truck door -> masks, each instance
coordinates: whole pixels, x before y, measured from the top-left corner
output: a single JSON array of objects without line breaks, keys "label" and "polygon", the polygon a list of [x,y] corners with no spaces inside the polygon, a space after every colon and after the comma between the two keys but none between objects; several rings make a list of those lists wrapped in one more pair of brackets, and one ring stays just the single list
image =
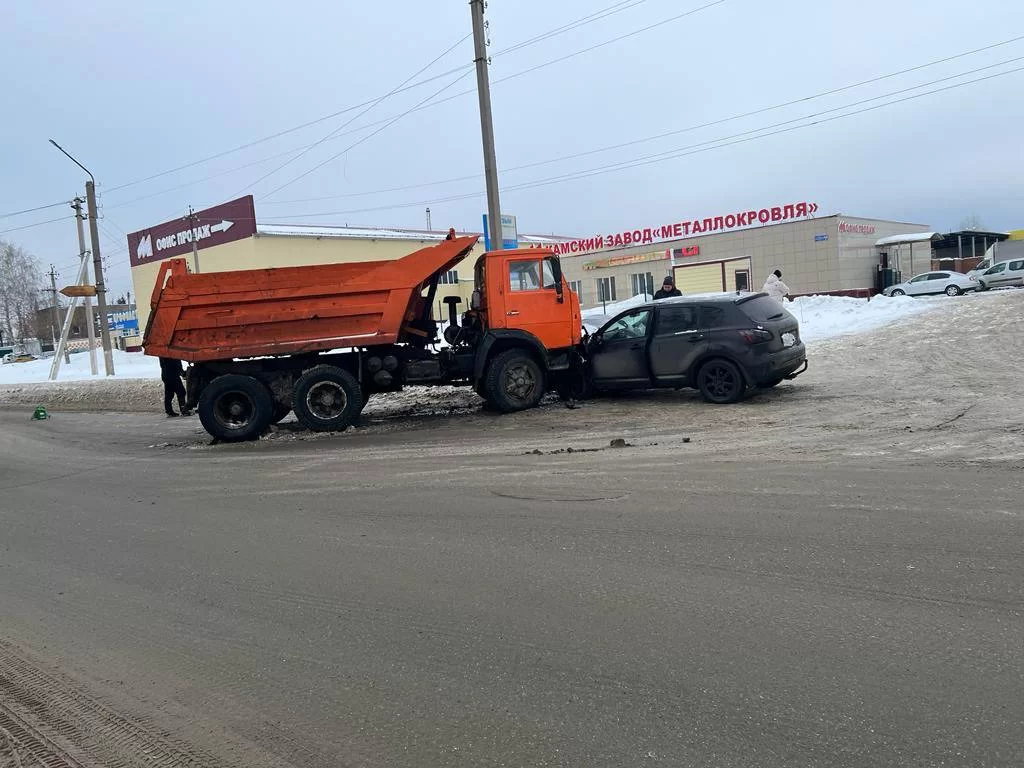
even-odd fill
[{"label": "truck door", "polygon": [[555,283],[555,272],[551,257],[525,256],[521,258],[515,257],[508,260],[503,286],[505,315],[504,328],[523,330],[535,336],[548,350],[568,347],[574,344],[572,322],[572,303],[567,295],[563,294],[561,302]]}]

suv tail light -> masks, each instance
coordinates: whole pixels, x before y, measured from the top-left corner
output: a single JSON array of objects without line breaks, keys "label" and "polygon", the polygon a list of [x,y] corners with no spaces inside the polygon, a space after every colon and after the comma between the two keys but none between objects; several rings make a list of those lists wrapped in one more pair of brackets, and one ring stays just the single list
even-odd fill
[{"label": "suv tail light", "polygon": [[748,344],[755,344],[764,343],[772,340],[774,336],[771,331],[763,329],[744,329],[737,332]]}]

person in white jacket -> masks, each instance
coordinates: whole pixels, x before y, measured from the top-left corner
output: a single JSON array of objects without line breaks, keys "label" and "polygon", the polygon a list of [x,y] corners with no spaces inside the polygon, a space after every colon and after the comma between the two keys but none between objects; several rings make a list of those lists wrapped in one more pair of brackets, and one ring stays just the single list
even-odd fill
[{"label": "person in white jacket", "polygon": [[763,286],[762,291],[772,298],[782,303],[785,297],[789,296],[790,291],[789,287],[782,281],[782,272],[777,269],[769,275]]}]

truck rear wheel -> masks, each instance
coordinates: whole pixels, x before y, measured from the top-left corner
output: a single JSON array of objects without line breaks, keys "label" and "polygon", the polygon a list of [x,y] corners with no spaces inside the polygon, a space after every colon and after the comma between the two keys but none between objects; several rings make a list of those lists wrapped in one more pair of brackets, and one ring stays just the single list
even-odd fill
[{"label": "truck rear wheel", "polygon": [[544,374],[540,366],[534,358],[523,350],[513,349],[498,354],[490,363],[485,374],[484,387],[486,398],[495,408],[504,413],[532,408],[538,404],[544,393]]},{"label": "truck rear wheel", "polygon": [[296,383],[294,391],[293,408],[298,419],[304,426],[315,431],[340,431],[348,427],[363,409],[363,394],[359,383],[353,375],[338,366],[320,365],[305,372]]},{"label": "truck rear wheel", "polygon": [[253,377],[235,374],[226,374],[214,378],[203,390],[198,401],[198,413],[203,426],[213,437],[228,442],[235,442],[257,439],[270,425],[274,409],[273,402],[265,386]]}]

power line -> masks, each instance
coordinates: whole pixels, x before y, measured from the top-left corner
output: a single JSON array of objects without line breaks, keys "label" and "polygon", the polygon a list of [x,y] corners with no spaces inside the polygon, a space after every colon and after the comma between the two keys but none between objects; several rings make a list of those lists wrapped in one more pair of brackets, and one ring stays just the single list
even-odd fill
[{"label": "power line", "polygon": [[360,139],[334,155],[272,190],[263,197],[268,197],[298,181],[343,155],[355,147],[381,132],[410,113],[429,100],[434,98],[472,73],[472,71],[467,71],[405,112],[398,115],[376,130]]},{"label": "power line", "polygon": [[[1024,39],[1022,35],[1013,39],[929,62],[773,105],[694,125],[624,142],[501,169],[503,173],[512,172],[557,163],[649,142],[702,129],[761,114],[840,93],[933,66]],[[481,174],[477,173],[443,180],[370,191],[286,201],[266,201],[262,205],[282,205],[323,201],[409,190],[480,178]],[[918,85],[874,97],[865,101],[875,100],[972,74],[1020,60],[1018,57]]]},{"label": "power line", "polygon": [[57,218],[51,219],[8,229],[0,231],[0,234],[4,234],[36,227],[67,220],[71,216],[64,216]]},{"label": "power line", "polygon": [[53,204],[44,205],[22,210],[0,214],[0,219],[13,217],[28,213],[30,213],[57,207],[69,205],[69,201],[61,201]]},{"label": "power line", "polygon": [[294,157],[289,159],[279,166],[268,172],[239,192],[239,194],[247,189],[252,187],[286,167],[300,158],[319,145],[326,141],[379,104],[397,92],[399,88],[403,87],[416,77],[428,69],[472,36],[467,34],[454,43],[433,59],[404,80],[397,86],[390,91],[376,99],[358,114],[346,121],[317,141],[309,145]]},{"label": "power line", "polygon": [[[769,126],[635,159],[506,187],[502,190],[515,191],[593,177],[667,160],[745,143],[843,119],[897,104],[1023,71],[1024,66],[908,96],[842,114],[820,119],[813,118],[883,97],[864,100],[775,125],[782,126],[796,121],[811,120],[802,124],[771,130],[774,126]],[[335,216],[419,206],[481,197],[482,191],[406,203],[340,211],[299,214],[288,216],[265,217],[269,220],[278,220],[298,215],[308,217]],[[924,86],[918,86],[909,90],[914,90]]]},{"label": "power line", "polygon": [[[110,193],[146,182],[224,157],[318,124],[374,103],[377,99],[370,99],[323,116],[218,153],[132,181],[106,188],[106,192]],[[548,32],[496,52],[495,57],[515,51],[583,25],[606,17],[613,14],[607,12],[625,3],[617,3],[599,11],[594,12]],[[394,91],[395,94],[407,91],[466,69],[472,69],[473,64],[466,64],[451,70],[412,83]],[[619,10],[627,10],[647,0],[631,0],[631,4]],[[475,92],[471,90],[457,94],[453,98]],[[363,127],[369,127],[387,121],[383,120]],[[653,26],[658,26],[671,20],[665,20]]]}]

